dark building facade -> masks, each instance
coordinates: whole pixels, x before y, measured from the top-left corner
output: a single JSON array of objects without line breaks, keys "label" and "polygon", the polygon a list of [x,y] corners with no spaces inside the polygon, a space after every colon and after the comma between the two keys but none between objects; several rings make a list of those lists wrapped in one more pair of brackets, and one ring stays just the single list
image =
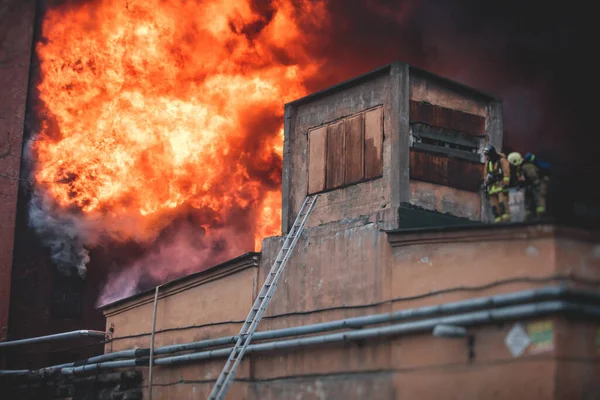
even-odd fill
[{"label": "dark building facade", "polygon": [[[29,227],[28,206],[33,187],[29,179],[27,160],[22,159],[23,145],[35,129],[36,120],[36,81],[40,78],[34,49],[40,33],[40,2],[33,0],[0,0],[0,87],[2,91],[0,98],[0,340],[13,340],[81,329],[104,329],[104,317],[94,308],[103,272],[91,269],[85,281],[77,277],[68,277],[57,273],[49,258],[49,253]],[[22,347],[0,352],[0,362],[10,368],[36,367],[68,359],[87,357],[101,351],[103,345],[87,339],[65,343]]]}]

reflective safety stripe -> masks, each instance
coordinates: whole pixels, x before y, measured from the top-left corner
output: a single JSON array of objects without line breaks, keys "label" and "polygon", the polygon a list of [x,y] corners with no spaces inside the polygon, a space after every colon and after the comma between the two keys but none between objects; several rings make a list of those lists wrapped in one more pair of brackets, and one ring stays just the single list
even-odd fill
[{"label": "reflective safety stripe", "polygon": [[487,193],[492,194],[503,192],[508,192],[508,188],[507,188],[500,186],[493,185],[489,191],[489,192]]},{"label": "reflective safety stripe", "polygon": [[510,182],[510,177],[504,177],[504,179],[503,177],[504,181],[508,182],[509,180]]}]

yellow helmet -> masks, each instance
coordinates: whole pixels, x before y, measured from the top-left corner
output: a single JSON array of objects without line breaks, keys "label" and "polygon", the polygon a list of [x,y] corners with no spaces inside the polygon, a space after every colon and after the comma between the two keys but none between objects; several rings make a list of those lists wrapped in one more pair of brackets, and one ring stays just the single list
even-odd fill
[{"label": "yellow helmet", "polygon": [[516,152],[512,152],[514,153],[510,153],[507,158],[508,158],[509,163],[515,166],[518,166],[522,164],[523,163],[523,159],[520,153]]}]

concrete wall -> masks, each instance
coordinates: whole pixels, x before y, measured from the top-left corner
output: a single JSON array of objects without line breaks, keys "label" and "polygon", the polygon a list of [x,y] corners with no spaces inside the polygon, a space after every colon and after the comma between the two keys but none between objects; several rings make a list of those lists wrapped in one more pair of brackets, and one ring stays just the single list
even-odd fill
[{"label": "concrete wall", "polygon": [[282,232],[287,232],[299,210],[308,192],[308,142],[307,135],[309,130],[377,106],[383,106],[383,177],[322,194],[309,224],[314,225],[385,211],[381,214],[385,223],[392,227],[398,218],[392,210],[399,205],[401,176],[405,176],[407,186],[408,170],[407,158],[402,165],[399,148],[401,120],[406,113],[402,112],[402,98],[406,101],[408,96],[399,96],[399,92],[404,91],[408,92],[408,71],[405,65],[395,65],[374,73],[367,79],[346,84],[326,95],[307,98],[285,105],[283,183]]},{"label": "concrete wall", "polygon": [[459,217],[477,221],[481,220],[482,202],[480,194],[468,191],[437,184],[415,180],[410,180],[410,203],[429,210],[447,214],[451,214]]},{"label": "concrete wall", "polygon": [[430,104],[439,106],[481,116],[486,118],[486,143],[490,143],[498,149],[502,149],[503,137],[503,129],[502,106],[501,101],[457,83],[438,77],[425,71],[419,70],[415,68],[410,68],[410,99],[414,101],[422,101]]},{"label": "concrete wall", "polygon": [[0,341],[7,338],[13,248],[18,188],[19,184],[23,132],[29,73],[36,2],[31,0],[1,0],[0,5],[0,86],[1,90],[0,101]]},{"label": "concrete wall", "polygon": [[[598,281],[591,280],[600,270],[598,259],[599,238],[546,225],[511,227],[444,229],[388,234],[380,231],[376,222],[365,217],[308,228],[299,241],[260,327],[261,331],[423,306],[556,284],[558,279],[569,284],[598,290]],[[599,324],[548,318],[518,321],[527,329],[550,323],[553,333],[550,346],[531,345],[521,357],[513,357],[503,342],[514,323],[482,326],[471,330],[476,336],[473,360],[469,360],[466,340],[434,338],[428,333],[249,355],[245,359],[228,398],[266,399],[297,398],[355,399],[429,398],[527,398],[546,399],[586,397],[568,397],[584,388],[598,392],[593,378],[600,356],[595,340]],[[203,275],[182,287],[169,289],[159,303],[157,345],[186,342],[236,333],[251,304],[252,292],[256,295],[282,243],[282,237],[265,238],[259,268],[238,268],[218,278]],[[154,399],[189,398],[208,395],[225,359],[168,367],[155,367]],[[113,350],[149,345],[152,294],[106,311],[108,323],[115,323],[115,336],[143,334],[135,338],[114,340]],[[567,268],[575,263],[582,269]]]},{"label": "concrete wall", "polygon": [[[229,265],[209,270],[193,279],[177,281],[159,289],[156,320],[156,332],[155,343],[157,347],[194,340],[201,340],[211,337],[229,335],[238,332],[237,324],[244,320],[253,302],[257,289],[258,255],[251,255]],[[108,352],[132,348],[149,348],[155,293],[151,292],[118,303],[105,309],[107,329],[114,328],[113,341],[105,346]]]},{"label": "concrete wall", "polygon": [[417,71],[416,73],[411,73],[410,84],[410,99],[416,101],[421,101],[447,108],[453,109],[484,117],[488,116],[487,103],[480,99],[474,98],[451,88],[447,85],[444,85],[440,82],[429,79],[425,76],[420,76]]},{"label": "concrete wall", "polygon": [[[498,149],[502,149],[503,135],[502,102],[455,83],[414,68],[410,68],[410,100],[429,103],[429,104],[480,116],[485,118],[485,136],[483,136],[479,146],[480,150],[488,143],[493,145]],[[420,182],[412,180],[410,184],[410,203],[430,210],[446,213],[473,220],[488,221],[490,216],[486,201],[482,201],[482,194],[448,187],[437,182]],[[483,177],[483,163],[481,166]]]},{"label": "concrete wall", "polygon": [[[473,114],[485,118],[485,131],[480,144],[481,148],[489,142],[501,148],[502,136],[502,110],[500,101],[476,91],[401,63],[396,63],[285,105],[283,182],[282,197],[282,232],[287,233],[309,190],[309,132],[319,132],[314,135],[321,147],[326,144],[323,127],[378,106],[383,109],[383,177],[322,193],[308,226],[378,214],[376,219],[380,226],[389,229],[401,226],[398,215],[398,208],[404,203],[479,221],[483,213],[481,196],[477,193],[453,188],[446,185],[427,184],[410,180],[410,101],[418,101]],[[318,176],[323,175],[323,161],[313,161],[314,172],[319,171]],[[455,175],[460,174],[460,168],[449,162],[454,168],[449,173]],[[317,187],[324,187],[321,178]],[[476,180],[480,179],[482,173],[477,173]]]}]

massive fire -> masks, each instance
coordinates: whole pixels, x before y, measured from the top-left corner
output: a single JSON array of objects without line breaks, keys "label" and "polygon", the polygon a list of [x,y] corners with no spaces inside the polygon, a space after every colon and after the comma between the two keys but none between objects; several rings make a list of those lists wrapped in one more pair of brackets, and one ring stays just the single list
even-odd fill
[{"label": "massive fire", "polygon": [[307,94],[302,82],[318,71],[319,62],[308,57],[300,26],[318,25],[324,20],[325,8],[323,2],[280,0],[270,2],[218,0],[191,1],[171,0],[100,0],[92,2],[57,6],[48,9],[43,21],[42,40],[36,47],[42,73],[38,88],[44,116],[41,130],[32,145],[36,166],[34,177],[38,188],[55,208],[77,215],[84,222],[91,222],[113,240],[151,241],[184,210],[201,210],[206,220],[199,222],[209,230],[212,225],[221,224],[232,209],[245,210],[254,216],[253,236],[258,248],[263,237],[278,234],[280,225],[280,174],[282,151],[283,103]]}]

